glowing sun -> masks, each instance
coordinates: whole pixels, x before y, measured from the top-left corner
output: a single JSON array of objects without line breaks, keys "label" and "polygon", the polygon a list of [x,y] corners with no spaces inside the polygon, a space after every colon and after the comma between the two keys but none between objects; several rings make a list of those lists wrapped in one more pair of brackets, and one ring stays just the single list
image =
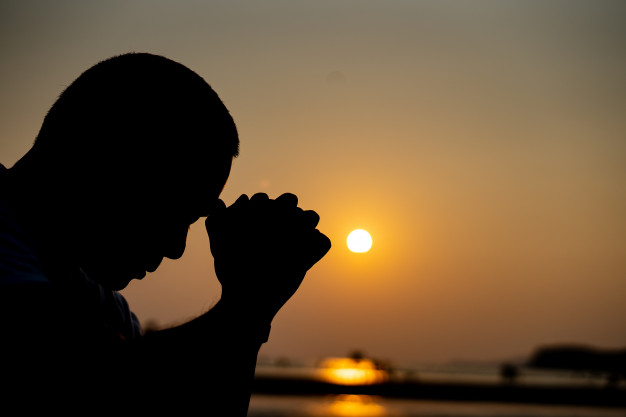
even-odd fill
[{"label": "glowing sun", "polygon": [[347,238],[347,245],[349,249],[353,252],[358,253],[363,253],[369,251],[372,245],[372,239],[370,235],[366,230],[360,229],[356,229],[349,234]]}]

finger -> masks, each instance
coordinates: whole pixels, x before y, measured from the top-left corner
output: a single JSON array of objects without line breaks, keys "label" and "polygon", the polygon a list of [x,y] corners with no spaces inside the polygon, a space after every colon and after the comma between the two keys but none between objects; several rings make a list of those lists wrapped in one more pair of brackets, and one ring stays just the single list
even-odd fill
[{"label": "finger", "polygon": [[250,202],[252,203],[256,203],[268,201],[269,199],[268,195],[266,193],[258,192],[260,193],[256,193],[250,198]]},{"label": "finger", "polygon": [[320,254],[320,259],[327,253],[328,253],[332,246],[332,243],[330,239],[325,235],[318,230],[316,229],[314,230],[315,234],[315,239],[317,243],[319,250],[318,254]]},{"label": "finger", "polygon": [[249,200],[248,196],[246,194],[242,194],[230,207],[232,208],[236,208],[241,207],[246,204]]},{"label": "finger", "polygon": [[290,206],[297,207],[298,203],[298,199],[297,196],[291,193],[284,193],[275,199],[275,201],[285,206]]},{"label": "finger", "polygon": [[307,270],[309,269],[322,259],[329,251],[332,245],[330,239],[319,231],[320,230],[315,229],[312,233],[310,243],[309,242],[310,251],[308,251],[307,259],[304,260],[307,265]]},{"label": "finger", "polygon": [[308,211],[303,211],[300,215],[300,220],[304,226],[304,227],[314,229],[316,228],[320,220],[319,216],[315,211],[311,210],[306,210]]}]

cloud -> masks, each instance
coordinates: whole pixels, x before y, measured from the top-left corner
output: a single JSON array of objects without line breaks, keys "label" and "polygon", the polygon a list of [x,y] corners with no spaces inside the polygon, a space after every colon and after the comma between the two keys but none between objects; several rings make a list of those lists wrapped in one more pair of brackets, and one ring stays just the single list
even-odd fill
[{"label": "cloud", "polygon": [[331,85],[341,85],[346,83],[346,78],[344,74],[340,71],[333,71],[329,73],[328,74],[326,78],[326,82]]}]

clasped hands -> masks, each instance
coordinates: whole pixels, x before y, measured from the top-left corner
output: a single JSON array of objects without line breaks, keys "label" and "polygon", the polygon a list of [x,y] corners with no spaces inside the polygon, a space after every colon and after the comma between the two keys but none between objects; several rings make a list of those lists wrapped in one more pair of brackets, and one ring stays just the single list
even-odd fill
[{"label": "clasped hands", "polygon": [[320,218],[316,212],[299,208],[297,196],[286,192],[275,199],[270,199],[266,193],[258,193],[249,198],[244,193],[229,208],[220,200],[205,222],[217,277],[222,286],[222,302],[227,303],[242,312],[246,312],[261,320],[270,322],[283,305],[287,302],[299,287],[307,271],[321,259],[330,250],[331,244],[329,238],[316,229]]}]

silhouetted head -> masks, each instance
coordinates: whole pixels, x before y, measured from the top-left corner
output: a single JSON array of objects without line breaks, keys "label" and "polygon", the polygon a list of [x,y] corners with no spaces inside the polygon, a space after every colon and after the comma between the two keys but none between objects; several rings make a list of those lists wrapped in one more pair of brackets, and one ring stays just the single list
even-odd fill
[{"label": "silhouetted head", "polygon": [[229,175],[232,159],[238,155],[239,141],[235,123],[219,97],[201,77],[183,65],[163,57],[142,53],[129,53],[103,61],[84,72],[63,92],[46,116],[39,134],[31,150],[13,168],[28,173],[33,183],[44,184],[52,199],[51,211],[64,222],[64,240],[72,242],[69,255],[94,279],[114,289],[122,289],[133,278],[139,278],[157,267],[163,257],[178,258],[183,254],[188,227],[199,217],[205,216],[218,197]]}]

